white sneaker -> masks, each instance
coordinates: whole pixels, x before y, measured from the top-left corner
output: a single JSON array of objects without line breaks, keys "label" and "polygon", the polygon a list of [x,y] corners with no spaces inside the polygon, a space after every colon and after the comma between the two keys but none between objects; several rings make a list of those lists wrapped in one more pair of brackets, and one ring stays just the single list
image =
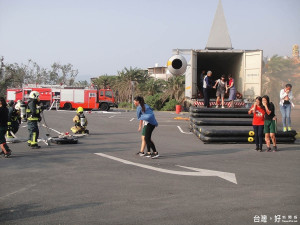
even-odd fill
[{"label": "white sneaker", "polygon": [[216,104],[216,108],[219,108],[218,104],[217,106]]},{"label": "white sneaker", "polygon": [[159,156],[158,152],[154,153],[153,153],[151,157],[153,159],[160,157]]},{"label": "white sneaker", "polygon": [[222,108],[225,108],[223,105]]}]

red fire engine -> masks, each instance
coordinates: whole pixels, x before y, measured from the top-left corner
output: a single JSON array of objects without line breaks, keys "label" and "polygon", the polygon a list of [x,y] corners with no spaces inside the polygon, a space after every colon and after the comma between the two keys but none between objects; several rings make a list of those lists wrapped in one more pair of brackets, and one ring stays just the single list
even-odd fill
[{"label": "red fire engine", "polygon": [[40,94],[40,100],[43,105],[47,105],[49,107],[53,107],[62,108],[67,110],[71,110],[72,108],[76,108],[80,106],[86,109],[98,109],[106,111],[110,109],[110,107],[119,107],[115,102],[113,91],[110,89],[101,89],[85,88],[69,87],[57,85],[28,85],[21,88],[15,88],[7,89],[7,101],[13,100],[14,101],[23,100],[21,101],[27,102],[31,91],[38,91]]}]

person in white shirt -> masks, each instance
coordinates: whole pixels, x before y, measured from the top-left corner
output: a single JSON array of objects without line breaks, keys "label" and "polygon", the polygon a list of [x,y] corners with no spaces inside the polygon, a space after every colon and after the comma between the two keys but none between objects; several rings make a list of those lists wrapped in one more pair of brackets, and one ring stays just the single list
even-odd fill
[{"label": "person in white shirt", "polygon": [[280,109],[282,116],[283,130],[284,132],[293,130],[292,129],[291,126],[291,116],[290,118],[291,110],[291,106],[295,107],[292,101],[293,97],[292,90],[292,85],[290,84],[286,84],[285,88],[280,91]]}]

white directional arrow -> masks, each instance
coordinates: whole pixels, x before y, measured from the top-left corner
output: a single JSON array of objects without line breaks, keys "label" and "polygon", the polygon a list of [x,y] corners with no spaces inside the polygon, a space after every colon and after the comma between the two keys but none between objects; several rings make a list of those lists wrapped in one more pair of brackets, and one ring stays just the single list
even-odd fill
[{"label": "white directional arrow", "polygon": [[183,168],[192,170],[197,172],[178,171],[174,170],[170,170],[166,169],[158,168],[151,166],[138,163],[135,163],[127,160],[121,159],[116,157],[101,153],[94,153],[97,155],[107,158],[124,163],[125,164],[136,166],[164,173],[172,174],[176,175],[195,176],[216,176],[226,180],[233,183],[237,184],[236,177],[234,173],[231,173],[219,171],[209,170],[197,168],[188,167],[177,165],[178,166]]}]

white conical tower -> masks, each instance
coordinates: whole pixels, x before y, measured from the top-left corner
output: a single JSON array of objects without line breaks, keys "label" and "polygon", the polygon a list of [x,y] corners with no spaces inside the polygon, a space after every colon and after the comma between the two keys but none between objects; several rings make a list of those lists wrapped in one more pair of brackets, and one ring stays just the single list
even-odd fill
[{"label": "white conical tower", "polygon": [[213,23],[210,32],[209,38],[207,42],[206,49],[218,49],[222,50],[227,49],[232,49],[231,39],[230,38],[226,22],[222,5],[221,0],[219,0],[218,6],[215,15]]}]

